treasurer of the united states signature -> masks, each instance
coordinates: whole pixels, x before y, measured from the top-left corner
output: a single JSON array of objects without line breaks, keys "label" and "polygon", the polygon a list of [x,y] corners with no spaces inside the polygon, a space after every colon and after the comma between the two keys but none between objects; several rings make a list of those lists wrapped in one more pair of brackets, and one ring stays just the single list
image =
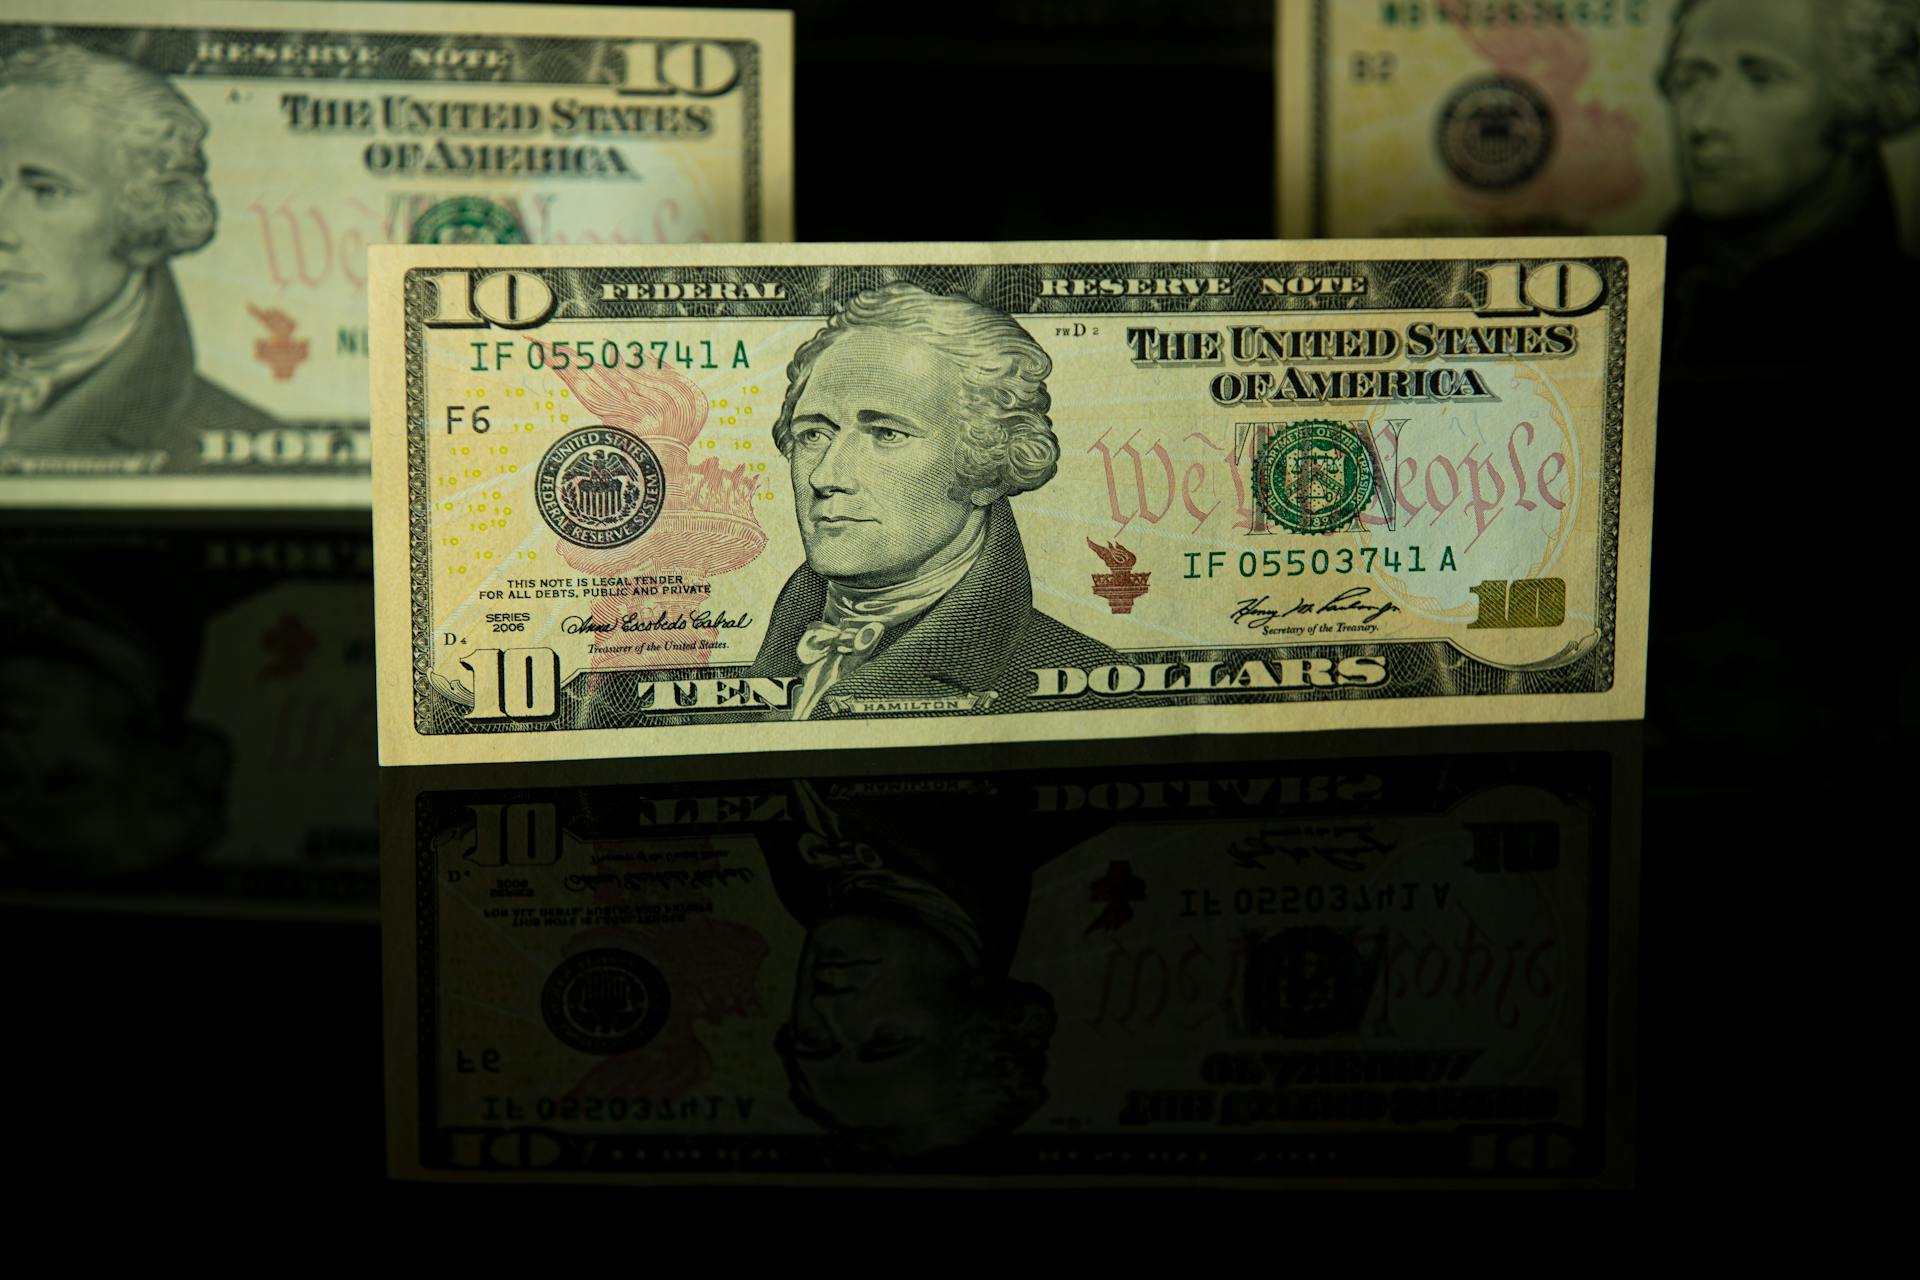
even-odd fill
[{"label": "treasurer of the united states signature", "polygon": [[622,632],[626,633],[694,629],[738,629],[750,626],[754,622],[750,613],[735,617],[723,609],[717,614],[704,609],[662,616],[646,620],[635,614],[624,614],[618,621],[602,620],[580,615],[569,616],[561,620],[560,630],[565,634]]},{"label": "treasurer of the united states signature", "polygon": [[1303,615],[1346,614],[1363,613],[1362,621],[1371,625],[1388,613],[1399,612],[1399,606],[1391,601],[1375,601],[1372,597],[1373,588],[1364,584],[1346,589],[1319,605],[1302,596],[1297,604],[1286,608],[1270,606],[1268,596],[1240,600],[1228,618],[1264,635],[1289,633],[1290,628],[1278,624],[1281,620]]}]

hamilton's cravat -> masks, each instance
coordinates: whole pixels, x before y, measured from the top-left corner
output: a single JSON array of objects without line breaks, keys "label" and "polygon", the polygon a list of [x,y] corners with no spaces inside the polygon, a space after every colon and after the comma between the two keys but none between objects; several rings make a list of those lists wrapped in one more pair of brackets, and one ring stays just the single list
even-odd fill
[{"label": "hamilton's cravat", "polygon": [[829,580],[822,620],[807,627],[796,647],[806,672],[795,698],[790,718],[803,721],[812,714],[824,692],[862,666],[890,627],[896,627],[921,615],[954,587],[972,566],[985,542],[986,522],[983,518],[965,550],[932,570],[897,585],[868,589],[849,587]]}]

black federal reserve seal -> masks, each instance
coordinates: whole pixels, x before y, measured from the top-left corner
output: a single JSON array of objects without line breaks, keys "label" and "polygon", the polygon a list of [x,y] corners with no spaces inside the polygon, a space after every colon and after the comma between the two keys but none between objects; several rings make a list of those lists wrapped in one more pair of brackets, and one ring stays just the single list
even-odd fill
[{"label": "black federal reserve seal", "polygon": [[1328,533],[1348,526],[1373,500],[1377,484],[1372,451],[1353,427],[1329,420],[1308,420],[1277,431],[1259,453],[1255,471],[1256,489],[1263,508],[1278,525],[1299,533]]},{"label": "black federal reserve seal", "polygon": [[1526,82],[1503,76],[1485,76],[1468,81],[1443,103],[1438,119],[1436,141],[1442,161],[1453,176],[1474,189],[1491,192],[1506,191],[1530,179],[1542,169],[1552,149],[1555,136],[1550,108],[1544,98]]},{"label": "black federal reserve seal", "polygon": [[1254,941],[1247,960],[1242,1017],[1253,1034],[1298,1039],[1319,1038],[1355,1028],[1364,1015],[1377,973],[1377,964],[1364,956],[1350,934],[1319,925],[1284,929]]},{"label": "black federal reserve seal", "polygon": [[477,197],[463,196],[440,201],[425,211],[413,224],[410,238],[413,243],[435,245],[484,244],[521,244],[526,242],[524,231],[513,214],[505,207]]},{"label": "black federal reserve seal", "polygon": [[541,513],[551,528],[566,540],[585,547],[611,548],[638,540],[657,519],[665,498],[665,477],[656,454],[640,437],[618,428],[595,426],[574,430],[551,445],[541,461],[534,485]]},{"label": "black federal reserve seal", "polygon": [[664,1026],[671,1006],[665,979],[656,967],[633,952],[615,948],[600,948],[576,954],[558,966],[542,988],[541,1009],[546,1025],[565,1045],[584,1052],[610,1055],[637,1049],[650,1041]]}]

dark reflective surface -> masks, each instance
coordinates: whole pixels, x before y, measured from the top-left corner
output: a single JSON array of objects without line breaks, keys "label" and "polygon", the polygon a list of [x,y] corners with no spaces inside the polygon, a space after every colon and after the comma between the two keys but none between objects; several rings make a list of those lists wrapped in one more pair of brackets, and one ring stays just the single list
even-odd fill
[{"label": "dark reflective surface", "polygon": [[633,1179],[949,1185],[1629,1186],[1640,1177],[1642,727],[1614,725],[1324,735],[815,757],[807,774],[768,773],[766,759],[385,770],[380,783],[383,926],[240,909],[153,911],[10,908],[7,934],[27,1020],[76,1027],[75,1002],[113,992],[110,1035],[49,1038],[28,1069],[46,1109],[28,1123],[82,1175],[96,1167],[63,1118],[105,1136],[117,1099],[137,1098],[166,1139],[115,1147],[115,1171],[138,1178],[184,1167],[224,1184],[252,1169],[287,1186],[379,1185],[383,1142],[394,1173],[511,1184]]},{"label": "dark reflective surface", "polygon": [[171,515],[116,522],[86,515],[0,516],[0,832],[0,900],[36,904],[367,920],[376,897],[375,756],[370,540],[364,528]]},{"label": "dark reflective surface", "polygon": [[753,778],[751,762],[730,762],[732,777],[657,782],[657,767],[390,770],[383,796],[391,1141],[398,1171],[537,1182],[573,1176],[894,1176],[1072,1181],[1628,1185],[1632,1171],[1638,726],[1570,730],[1197,744],[1102,744],[1071,762],[981,768],[955,753],[821,763],[819,776]]}]

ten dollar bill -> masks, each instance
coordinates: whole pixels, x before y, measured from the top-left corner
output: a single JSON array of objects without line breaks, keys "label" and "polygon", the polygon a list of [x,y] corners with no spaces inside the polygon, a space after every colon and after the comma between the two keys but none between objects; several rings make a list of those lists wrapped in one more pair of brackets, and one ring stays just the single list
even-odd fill
[{"label": "ten dollar bill", "polygon": [[390,764],[1476,721],[1634,717],[1640,713],[1662,266],[1657,240],[1560,240],[1476,242],[1188,243],[374,250],[376,539],[383,761]]},{"label": "ten dollar bill", "polygon": [[12,188],[0,241],[0,501],[16,506],[364,506],[368,497],[366,245],[391,241],[584,243],[780,239],[791,236],[791,22],[789,14],[519,6],[179,3],[163,19],[121,0],[28,1],[0,18],[0,170]]},{"label": "ten dollar bill", "polygon": [[1277,0],[1277,68],[1280,231],[1292,236],[1670,232],[1678,239],[1712,241],[1720,229],[1749,239],[1740,258],[1762,263],[1815,231],[1852,234],[1847,248],[1913,257],[1920,249],[1920,10],[1908,0],[1864,5],[1851,23],[1808,0],[1526,0]]}]

